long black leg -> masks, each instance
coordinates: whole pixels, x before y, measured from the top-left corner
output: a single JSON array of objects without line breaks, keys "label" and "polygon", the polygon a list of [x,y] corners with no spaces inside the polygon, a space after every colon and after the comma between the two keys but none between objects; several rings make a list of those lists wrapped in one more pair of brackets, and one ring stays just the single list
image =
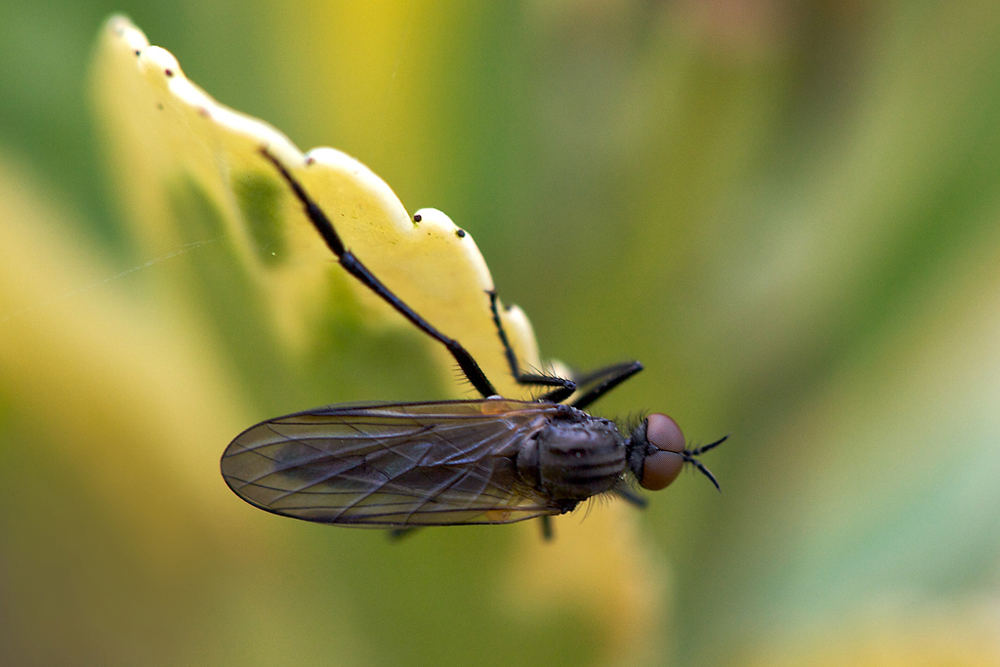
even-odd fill
[{"label": "long black leg", "polygon": [[549,402],[561,402],[573,394],[577,387],[577,383],[572,380],[555,376],[521,372],[516,354],[511,346],[499,315],[497,293],[489,290],[490,304],[494,322],[505,353],[512,376],[519,384],[556,387],[557,388],[541,396],[539,400]]},{"label": "long black leg", "polygon": [[639,362],[633,361],[628,361],[609,365],[586,372],[576,374],[576,382],[580,388],[584,388],[608,376],[616,376],[636,365]]},{"label": "long black leg", "polygon": [[574,407],[583,409],[643,369],[642,363],[636,361],[631,361],[603,368],[585,375],[578,380],[579,384],[584,385],[605,378],[570,404]]},{"label": "long black leg", "polygon": [[265,146],[259,150],[277,169],[288,183],[303,206],[306,214],[325,242],[338,259],[343,268],[388,303],[418,328],[445,346],[458,364],[467,379],[484,398],[496,395],[496,391],[470,353],[459,343],[440,332],[397,297],[371,273],[369,269],[348,250],[344,246],[329,219],[278,159],[271,155]]}]

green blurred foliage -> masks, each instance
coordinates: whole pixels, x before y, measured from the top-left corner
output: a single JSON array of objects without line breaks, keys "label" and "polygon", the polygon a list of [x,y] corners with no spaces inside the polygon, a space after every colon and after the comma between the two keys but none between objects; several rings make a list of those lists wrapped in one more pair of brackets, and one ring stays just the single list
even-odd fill
[{"label": "green blurred foliage", "polygon": [[[726,2],[264,2],[123,3],[50,1],[0,6],[0,152],[6,220],[17,194],[53,247],[50,265],[4,259],[0,327],[0,492],[0,648],[7,664],[845,664],[995,664],[1000,661],[1000,484],[1000,337],[1000,10],[992,3]],[[640,519],[641,545],[665,578],[648,652],[615,651],[606,620],[572,604],[532,610],[504,600],[534,527],[429,531],[393,546],[377,533],[301,525],[255,512],[228,495],[214,466],[228,439],[255,419],[336,400],[439,396],[431,361],[418,337],[392,330],[374,342],[361,322],[331,322],[330,353],[308,364],[290,364],[252,329],[194,329],[157,284],[194,265],[210,285],[192,296],[194,310],[224,309],[230,262],[222,243],[129,272],[151,259],[127,230],[87,108],[87,67],[99,27],[111,12],[122,12],[180,60],[188,76],[221,102],[271,122],[300,146],[332,145],[358,157],[391,185],[408,208],[439,207],[477,239],[503,298],[523,306],[535,325],[543,353],[586,368],[634,356],[648,369],[600,403],[597,413],[624,416],[645,408],[669,411],[695,442],[734,434],[709,463],[724,485],[722,498],[693,476],[655,499]],[[149,387],[137,396],[102,374],[109,364]],[[78,263],[87,267],[60,282],[46,273]],[[66,435],[108,431],[108,443]],[[135,356],[115,357],[116,341],[128,341]],[[213,452],[190,444],[194,436],[215,444]],[[594,587],[616,581],[609,570]]]}]

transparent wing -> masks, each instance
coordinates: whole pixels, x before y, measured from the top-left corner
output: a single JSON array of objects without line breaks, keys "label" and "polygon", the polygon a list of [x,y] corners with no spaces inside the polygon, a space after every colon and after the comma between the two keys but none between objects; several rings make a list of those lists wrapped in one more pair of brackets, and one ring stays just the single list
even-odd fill
[{"label": "transparent wing", "polygon": [[520,480],[514,459],[524,438],[544,425],[562,406],[501,399],[421,403],[333,406],[265,421],[245,431],[228,446],[221,461],[222,474],[232,490],[251,504],[278,514],[317,522],[369,526],[403,526],[508,523],[561,512],[559,507]]}]

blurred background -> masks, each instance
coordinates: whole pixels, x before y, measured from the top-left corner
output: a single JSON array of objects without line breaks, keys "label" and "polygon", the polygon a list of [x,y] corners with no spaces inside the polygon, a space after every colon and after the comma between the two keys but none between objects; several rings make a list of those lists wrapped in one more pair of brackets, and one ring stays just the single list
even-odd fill
[{"label": "blurred background", "polygon": [[[1000,8],[993,2],[942,3],[746,1],[292,2],[202,0],[173,3],[44,0],[0,5],[0,550],[0,652],[3,664],[598,665],[996,665],[1000,660]],[[596,405],[595,414],[625,417],[649,408],[671,413],[695,443],[733,434],[706,462],[723,484],[722,496],[694,474],[652,499],[650,509],[558,518],[555,544],[541,544],[535,525],[428,530],[395,544],[376,531],[338,529],[285,520],[254,510],[231,494],[218,475],[218,457],[232,436],[259,419],[335,401],[456,396],[425,341],[403,328],[369,330],[365,322],[340,321],[303,364],[234,313],[177,287],[209,275],[237,305],[253,301],[229,275],[225,243],[192,247],[175,256],[150,254],[129,225],[92,112],[87,70],[102,22],[123,11],[218,101],[274,124],[302,148],[331,145],[356,156],[390,184],[408,209],[438,207],[474,236],[506,301],[526,309],[544,354],[586,368],[635,357],[647,370]]]}]

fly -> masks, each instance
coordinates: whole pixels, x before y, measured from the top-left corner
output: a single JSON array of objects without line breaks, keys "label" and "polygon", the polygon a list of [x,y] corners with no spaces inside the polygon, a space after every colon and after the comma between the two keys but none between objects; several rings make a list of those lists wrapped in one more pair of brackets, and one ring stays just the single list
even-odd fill
[{"label": "fly", "polygon": [[272,513],[321,523],[406,530],[420,526],[512,523],[540,516],[546,537],[550,535],[549,517],[572,511],[580,502],[603,493],[613,493],[641,507],[647,502],[633,491],[634,482],[646,490],[660,490],[674,481],[685,464],[692,464],[719,489],[716,479],[696,457],[722,443],[726,437],[700,448],[688,449],[679,426],[667,415],[651,414],[625,436],[613,421],[590,415],[583,409],[643,369],[638,361],[617,364],[572,378],[522,372],[500,319],[496,291],[488,292],[493,320],[511,372],[518,384],[546,388],[534,402],[501,398],[474,358],[460,343],[443,334],[389,290],[343,243],[326,215],[280,161],[264,147],[259,150],[287,182],[311,222],[344,269],[429,336],[445,346],[481,399],[452,401],[334,405],[267,420],[247,429],[230,443],[221,460],[222,475],[231,489],[248,503]]}]

